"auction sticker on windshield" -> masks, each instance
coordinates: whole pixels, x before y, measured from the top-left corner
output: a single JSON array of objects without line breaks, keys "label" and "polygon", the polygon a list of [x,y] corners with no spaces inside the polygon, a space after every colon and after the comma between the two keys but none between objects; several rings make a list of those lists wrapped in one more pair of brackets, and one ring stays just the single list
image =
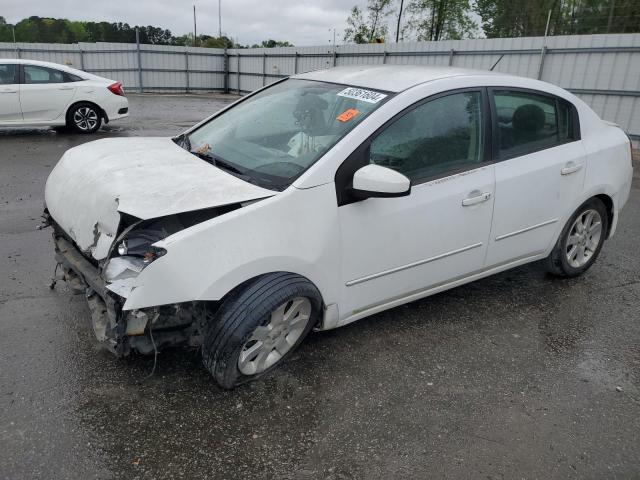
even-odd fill
[{"label": "auction sticker on windshield", "polygon": [[384,99],[388,95],[374,91],[351,87],[349,87],[337,93],[338,97],[339,96],[350,98],[363,101],[369,103],[375,104]]}]

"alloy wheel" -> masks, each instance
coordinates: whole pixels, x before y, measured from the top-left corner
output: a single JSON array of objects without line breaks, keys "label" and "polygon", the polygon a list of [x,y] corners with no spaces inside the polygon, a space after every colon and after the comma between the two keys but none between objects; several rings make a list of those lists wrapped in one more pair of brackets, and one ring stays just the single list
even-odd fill
[{"label": "alloy wheel", "polygon": [[568,237],[566,243],[566,257],[570,266],[574,268],[580,268],[587,264],[594,255],[599,245],[602,233],[602,220],[600,215],[595,209],[588,209],[581,213],[575,220],[569,231]]},{"label": "alloy wheel", "polygon": [[312,307],[308,297],[297,297],[282,304],[271,313],[267,323],[256,328],[249,339],[242,347],[238,361],[238,369],[245,375],[255,375],[263,372],[272,366],[287,354],[295,345],[305,330],[311,318]]},{"label": "alloy wheel", "polygon": [[98,123],[99,119],[98,115],[96,111],[89,107],[81,107],[76,110],[73,115],[73,120],[76,126],[83,131],[89,131],[94,129]]}]

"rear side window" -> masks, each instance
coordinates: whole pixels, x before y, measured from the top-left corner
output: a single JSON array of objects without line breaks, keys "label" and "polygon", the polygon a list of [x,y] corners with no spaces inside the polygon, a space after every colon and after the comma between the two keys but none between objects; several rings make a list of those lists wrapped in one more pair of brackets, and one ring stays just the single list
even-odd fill
[{"label": "rear side window", "polygon": [[509,158],[535,152],[561,144],[574,139],[574,116],[573,109],[568,102],[550,96],[529,92],[502,90],[493,90],[493,99],[497,124],[493,126],[496,133],[500,158]]},{"label": "rear side window", "polygon": [[61,83],[65,83],[65,73],[51,68],[33,65],[24,65],[24,84],[42,84]]},{"label": "rear side window", "polygon": [[0,64],[0,84],[17,84],[17,64]]}]

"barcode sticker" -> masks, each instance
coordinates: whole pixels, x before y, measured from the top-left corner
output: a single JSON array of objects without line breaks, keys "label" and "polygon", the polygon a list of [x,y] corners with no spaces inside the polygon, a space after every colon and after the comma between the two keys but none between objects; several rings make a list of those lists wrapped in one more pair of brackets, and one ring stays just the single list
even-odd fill
[{"label": "barcode sticker", "polygon": [[384,99],[388,95],[379,92],[363,89],[353,87],[349,87],[337,93],[338,96],[360,100],[369,103],[375,104]]}]

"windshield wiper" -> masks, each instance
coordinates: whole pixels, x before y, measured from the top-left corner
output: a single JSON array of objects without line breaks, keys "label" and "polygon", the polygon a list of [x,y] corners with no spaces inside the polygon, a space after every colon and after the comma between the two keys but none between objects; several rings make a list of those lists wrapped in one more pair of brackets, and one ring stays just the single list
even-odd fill
[{"label": "windshield wiper", "polygon": [[223,170],[233,173],[241,177],[246,180],[251,178],[244,172],[232,164],[226,161],[209,154],[195,150],[196,151],[190,151],[192,154]]}]

